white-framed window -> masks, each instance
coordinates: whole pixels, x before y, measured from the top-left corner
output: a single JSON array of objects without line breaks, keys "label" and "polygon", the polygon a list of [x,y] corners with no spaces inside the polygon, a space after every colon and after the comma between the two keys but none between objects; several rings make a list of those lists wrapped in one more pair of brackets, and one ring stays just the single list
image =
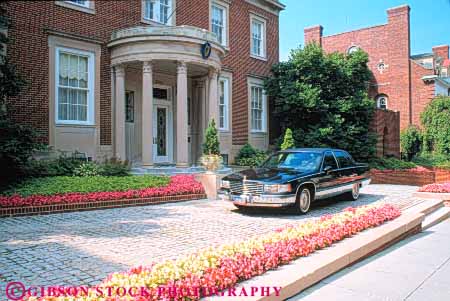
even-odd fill
[{"label": "white-framed window", "polygon": [[352,45],[354,46],[350,46],[347,50],[347,54],[351,54],[355,52],[360,49],[358,46]]},{"label": "white-framed window", "polygon": [[219,80],[219,129],[224,131],[228,131],[229,129],[229,102],[230,104],[229,97],[229,79],[222,76]]},{"label": "white-framed window", "polygon": [[95,76],[94,59],[94,54],[90,52],[67,48],[57,47],[56,52],[55,77],[55,90],[56,102],[55,100],[56,124],[80,124],[89,125],[94,124],[94,80]]},{"label": "white-framed window", "polygon": [[152,21],[157,22],[163,24],[168,24],[169,19],[171,18],[172,12],[172,0],[144,0],[144,6],[143,4],[144,14],[144,19],[148,21]]},{"label": "white-framed window", "polygon": [[221,45],[226,46],[228,45],[227,32],[227,8],[214,2],[213,2],[211,6],[211,31],[216,34],[218,40]]},{"label": "white-framed window", "polygon": [[251,16],[251,53],[254,57],[255,56],[264,58],[266,55],[266,24],[264,20],[255,16]]},{"label": "white-framed window", "polygon": [[376,100],[377,108],[382,109],[388,109],[388,98],[387,96],[383,94],[384,95],[378,95],[376,98]]},{"label": "white-framed window", "polygon": [[87,8],[90,8],[90,5],[89,0],[65,0],[65,2]]},{"label": "white-framed window", "polygon": [[250,88],[250,97],[251,105],[250,103],[251,119],[251,132],[266,132],[266,96],[264,93],[263,86],[251,84]]}]

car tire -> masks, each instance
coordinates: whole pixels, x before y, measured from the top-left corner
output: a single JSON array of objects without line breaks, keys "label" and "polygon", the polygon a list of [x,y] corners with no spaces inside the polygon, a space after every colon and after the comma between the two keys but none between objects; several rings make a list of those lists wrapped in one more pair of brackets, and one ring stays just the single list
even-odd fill
[{"label": "car tire", "polygon": [[296,204],[296,211],[300,214],[306,214],[309,210],[311,205],[312,199],[312,195],[310,189],[307,187],[301,187],[298,192]]},{"label": "car tire", "polygon": [[360,184],[359,182],[352,185],[352,190],[346,193],[346,199],[350,199],[351,201],[355,201],[359,198],[360,192]]}]

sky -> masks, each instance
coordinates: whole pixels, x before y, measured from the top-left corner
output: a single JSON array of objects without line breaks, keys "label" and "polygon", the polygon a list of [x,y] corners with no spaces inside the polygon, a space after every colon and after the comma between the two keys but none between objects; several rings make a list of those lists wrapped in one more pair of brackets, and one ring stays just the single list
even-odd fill
[{"label": "sky", "polygon": [[410,5],[411,54],[430,53],[432,47],[437,45],[450,44],[450,0],[332,0],[280,0],[287,7],[280,15],[280,58],[283,62],[288,59],[290,51],[304,44],[304,27],[321,24],[324,28],[322,32],[324,36],[352,30],[365,27],[387,23],[387,9],[405,4]]}]

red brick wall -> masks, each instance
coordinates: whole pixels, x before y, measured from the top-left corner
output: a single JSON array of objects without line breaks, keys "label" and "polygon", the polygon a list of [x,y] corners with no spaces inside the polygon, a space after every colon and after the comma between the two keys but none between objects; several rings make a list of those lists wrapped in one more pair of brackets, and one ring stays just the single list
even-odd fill
[{"label": "red brick wall", "polygon": [[[369,67],[373,74],[373,78],[369,92],[370,96],[374,97],[378,94],[386,94],[389,98],[388,109],[395,111],[400,111],[401,128],[406,127],[410,121],[410,113],[411,109],[410,102],[410,65],[409,63],[410,51],[409,8],[407,5],[387,10],[388,18],[388,23],[384,25],[375,26],[329,36],[325,36],[321,38],[323,49],[328,52],[346,52],[350,46],[357,46],[369,54]],[[309,28],[305,30],[305,43],[310,42],[310,39],[317,36],[317,29],[313,31]],[[377,68],[381,59],[389,67],[381,73]]]},{"label": "red brick wall", "polygon": [[400,157],[400,114],[401,113],[387,110],[382,110],[376,109],[374,117],[370,126],[373,131],[377,134],[377,138],[376,153],[377,157],[390,156]]},{"label": "red brick wall", "polygon": [[[48,68],[49,62],[47,29],[93,38],[102,41],[100,93],[100,133],[102,145],[111,145],[111,116],[110,59],[107,44],[113,30],[132,26],[141,25],[141,0],[117,0],[115,1],[95,1],[96,14],[90,14],[56,5],[54,1],[12,1],[4,3],[9,17],[12,22],[12,26],[8,33],[12,41],[8,48],[8,54],[12,62],[16,64],[19,72],[30,82],[29,87],[18,96],[8,100],[15,111],[13,115],[16,121],[29,124],[39,131],[44,142],[48,142],[49,113]],[[278,61],[279,56],[278,27],[278,17],[248,3],[244,0],[235,0],[230,3],[230,51],[224,62],[224,67],[233,71],[233,144],[244,144],[247,140],[247,107],[248,103],[247,86],[247,75],[267,76],[270,71],[270,66]],[[177,0],[177,25],[191,25],[207,29],[209,28],[209,0]],[[250,11],[257,13],[267,19],[267,62],[250,58]]]},{"label": "red brick wall", "polygon": [[412,96],[412,123],[420,127],[421,126],[420,117],[421,114],[434,97],[435,95],[435,82],[424,82],[421,78],[427,75],[433,74],[433,70],[427,69],[412,60],[411,61],[411,69],[412,73],[411,77],[412,86],[411,84]]}]

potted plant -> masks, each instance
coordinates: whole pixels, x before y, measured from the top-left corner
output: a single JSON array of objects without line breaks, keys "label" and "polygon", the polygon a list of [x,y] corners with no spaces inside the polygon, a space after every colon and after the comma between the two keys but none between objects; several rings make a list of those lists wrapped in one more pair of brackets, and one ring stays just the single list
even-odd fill
[{"label": "potted plant", "polygon": [[220,154],[220,147],[216,125],[214,119],[212,119],[209,124],[206,130],[205,137],[205,141],[203,145],[203,155],[200,160],[202,164],[206,169],[210,173],[215,171],[220,168],[222,161],[222,157]]}]

